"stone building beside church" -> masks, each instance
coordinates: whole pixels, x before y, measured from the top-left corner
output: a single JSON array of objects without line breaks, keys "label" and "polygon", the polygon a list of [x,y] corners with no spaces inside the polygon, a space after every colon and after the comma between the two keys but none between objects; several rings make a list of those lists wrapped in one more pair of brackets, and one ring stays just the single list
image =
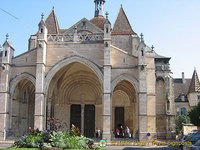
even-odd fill
[{"label": "stone building beside church", "polygon": [[[69,129],[72,123],[81,129],[82,134],[88,137],[93,137],[96,129],[102,130],[104,139],[110,140],[113,136],[113,132],[121,125],[129,127],[133,136],[141,141],[152,139],[162,138],[169,139],[174,138],[176,109],[174,99],[173,80],[170,75],[169,57],[164,57],[157,54],[154,49],[147,46],[144,41],[143,36],[139,37],[137,33],[133,30],[130,24],[123,8],[121,6],[114,25],[111,24],[107,13],[104,18],[103,6],[106,0],[94,0],[95,4],[95,16],[90,20],[83,18],[68,29],[60,29],[54,8],[44,21],[43,16],[39,23],[37,33],[30,37],[28,51],[20,55],[14,57],[14,48],[6,35],[6,40],[2,47],[0,60],[1,64],[0,73],[0,139],[5,139],[11,137],[18,137],[26,133],[29,127],[44,130],[49,128],[47,120],[53,117],[67,122],[67,129]],[[150,133],[150,137],[147,137],[147,133]]]}]

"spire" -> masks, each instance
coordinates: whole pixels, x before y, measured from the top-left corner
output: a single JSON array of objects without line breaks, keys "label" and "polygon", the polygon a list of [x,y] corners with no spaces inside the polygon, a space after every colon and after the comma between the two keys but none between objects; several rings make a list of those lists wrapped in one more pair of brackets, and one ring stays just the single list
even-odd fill
[{"label": "spire", "polygon": [[12,45],[9,41],[8,38],[9,40],[9,34],[7,32],[6,36],[6,40],[3,45],[4,48],[5,45],[9,45],[7,46],[12,47],[10,48],[14,50],[14,49]]},{"label": "spire", "polygon": [[60,29],[59,26],[56,16],[54,7],[53,6],[52,10],[48,16],[45,21],[46,26],[48,30],[48,34],[58,34]]},{"label": "spire", "polygon": [[104,10],[103,5],[104,7],[105,0],[94,0],[95,6],[95,17],[102,16],[104,15]]},{"label": "spire", "polygon": [[188,93],[199,92],[200,92],[200,84],[197,72],[196,73],[196,68],[194,71],[190,85],[190,87]]},{"label": "spire", "polygon": [[122,5],[121,5],[118,15],[113,28],[112,35],[129,35],[136,34],[132,29],[132,28],[126,15],[123,9]]}]

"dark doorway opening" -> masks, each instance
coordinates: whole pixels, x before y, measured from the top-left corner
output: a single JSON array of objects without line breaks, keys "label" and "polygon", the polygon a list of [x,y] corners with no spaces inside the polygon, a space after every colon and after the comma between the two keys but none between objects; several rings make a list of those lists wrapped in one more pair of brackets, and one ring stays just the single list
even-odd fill
[{"label": "dark doorway opening", "polygon": [[124,107],[116,107],[115,110],[115,130],[118,128],[119,129],[121,125],[124,127]]},{"label": "dark doorway opening", "polygon": [[81,129],[81,105],[71,105],[70,121],[70,126],[73,124],[80,129]]},{"label": "dark doorway opening", "polygon": [[85,136],[90,138],[94,137],[95,129],[95,106],[93,105],[85,105],[84,114],[84,134]]}]

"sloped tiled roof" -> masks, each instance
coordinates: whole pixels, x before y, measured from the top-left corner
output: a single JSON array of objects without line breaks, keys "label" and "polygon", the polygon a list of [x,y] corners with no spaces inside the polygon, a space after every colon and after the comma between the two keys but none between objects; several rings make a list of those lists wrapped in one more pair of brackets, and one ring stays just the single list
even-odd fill
[{"label": "sloped tiled roof", "polygon": [[49,14],[45,21],[46,26],[48,31],[48,34],[59,34],[59,30],[60,30],[58,22],[56,16],[54,9],[53,8],[50,14]]},{"label": "sloped tiled roof", "polygon": [[129,35],[136,34],[132,29],[132,28],[126,15],[122,7],[121,7],[118,14],[117,18],[114,24],[113,30],[112,31],[112,35]]},{"label": "sloped tiled roof", "polygon": [[198,76],[196,70],[194,70],[193,76],[191,82],[190,87],[188,91],[188,93],[196,92],[200,92],[200,84]]},{"label": "sloped tiled roof", "polygon": [[102,16],[97,16],[93,18],[89,21],[101,29],[104,30],[104,26],[105,18]]},{"label": "sloped tiled roof", "polygon": [[186,96],[188,92],[189,87],[191,82],[191,79],[185,79],[185,82],[182,82],[184,81],[180,78],[176,78],[175,80],[174,78],[174,98],[176,99],[181,95],[185,95]]}]

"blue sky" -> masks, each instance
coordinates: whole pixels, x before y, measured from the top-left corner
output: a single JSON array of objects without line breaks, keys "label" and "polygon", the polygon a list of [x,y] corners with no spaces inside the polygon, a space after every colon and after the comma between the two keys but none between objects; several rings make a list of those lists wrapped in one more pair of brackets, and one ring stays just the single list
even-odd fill
[{"label": "blue sky", "polygon": [[[141,31],[144,35],[145,43],[150,46],[154,45],[156,52],[161,55],[167,56],[172,58],[170,62],[173,77],[181,77],[181,72],[185,72],[186,78],[191,78],[195,66],[199,74],[200,72],[200,0],[106,0],[104,10],[109,12],[109,18],[112,24],[113,25],[119,10],[121,4],[122,4],[134,31],[140,35]],[[0,8],[5,10],[17,17],[18,19],[12,17],[1,10],[0,11],[0,45],[4,44],[6,32],[10,35],[9,39],[15,49],[15,56],[27,51],[29,35],[36,33],[38,28],[38,24],[40,20],[42,11],[44,13],[46,18],[54,5],[60,28],[68,28],[70,27],[84,17],[90,20],[94,15],[94,4],[93,0],[0,0]]]}]

